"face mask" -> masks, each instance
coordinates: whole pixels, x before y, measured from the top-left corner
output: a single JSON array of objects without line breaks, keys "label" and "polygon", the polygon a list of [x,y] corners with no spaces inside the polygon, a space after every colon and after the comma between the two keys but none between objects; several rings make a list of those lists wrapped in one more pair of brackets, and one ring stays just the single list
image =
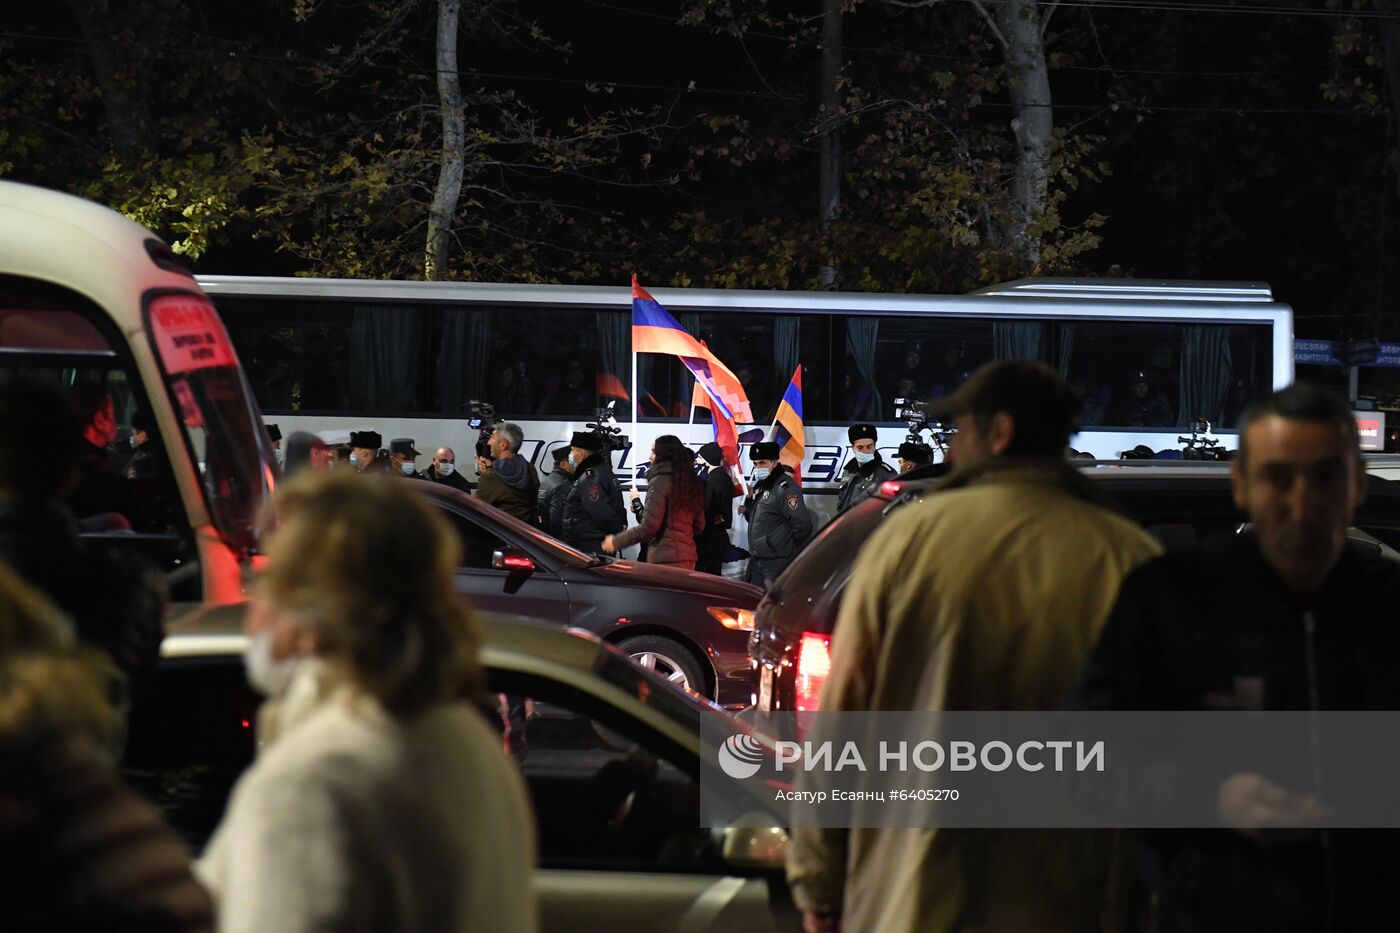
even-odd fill
[{"label": "face mask", "polygon": [[406,462],[401,464],[400,468],[402,473],[405,475],[413,475],[416,471],[416,466],[412,463]]},{"label": "face mask", "polygon": [[576,468],[578,465],[578,461],[575,454],[572,452],[568,455],[567,459],[570,465],[571,466]]},{"label": "face mask", "polygon": [[863,465],[872,462],[875,456],[874,452],[870,453],[853,452],[854,459],[860,464]]},{"label": "face mask", "polygon": [[281,659],[273,658],[272,647],[273,634],[270,628],[250,636],[244,654],[245,672],[250,685],[268,698],[276,698],[284,693],[294,677],[303,659],[299,654]]},{"label": "face mask", "polygon": [[360,458],[355,454],[351,452],[349,459],[350,466],[354,468],[358,468],[360,464]]},{"label": "face mask", "polygon": [[130,447],[134,449],[138,447],[139,443],[137,436],[134,434],[132,434],[129,439],[129,443]]},{"label": "face mask", "polygon": [[443,461],[437,465],[437,474],[444,477],[452,475],[455,469],[455,463]]},{"label": "face mask", "polygon": [[763,468],[755,467],[752,472],[752,477],[754,481],[761,481],[769,477],[772,474],[770,468]]}]

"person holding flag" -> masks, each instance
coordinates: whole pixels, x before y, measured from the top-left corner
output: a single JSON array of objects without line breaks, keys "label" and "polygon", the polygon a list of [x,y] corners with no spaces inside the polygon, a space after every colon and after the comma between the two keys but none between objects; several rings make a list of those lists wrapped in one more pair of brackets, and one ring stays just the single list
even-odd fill
[{"label": "person holding flag", "polygon": [[749,451],[754,467],[752,492],[742,509],[749,522],[750,557],[747,581],[767,589],[782,572],[812,536],[812,521],[790,469],[781,462],[779,445],[771,441],[754,443]]}]

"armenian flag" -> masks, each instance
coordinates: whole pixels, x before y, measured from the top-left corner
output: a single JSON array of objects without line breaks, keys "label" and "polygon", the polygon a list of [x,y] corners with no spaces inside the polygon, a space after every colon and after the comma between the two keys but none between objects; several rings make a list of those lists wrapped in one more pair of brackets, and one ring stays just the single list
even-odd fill
[{"label": "armenian flag", "polygon": [[632,282],[633,302],[632,349],[634,353],[657,353],[678,356],[713,402],[712,411],[734,421],[751,424],[752,413],[744,388],[735,375],[705,346],[688,332],[648,293],[640,286],[634,273]]},{"label": "armenian flag", "polygon": [[793,375],[780,404],[770,434],[770,440],[780,446],[780,462],[792,470],[796,482],[801,485],[801,468],[805,454],[805,430],[802,412],[801,364],[799,364]]},{"label": "armenian flag", "polygon": [[714,441],[721,448],[724,462],[733,477],[737,474],[740,467],[737,431],[733,420],[718,413],[697,380],[692,401],[693,407],[705,408],[710,412],[714,433]]}]

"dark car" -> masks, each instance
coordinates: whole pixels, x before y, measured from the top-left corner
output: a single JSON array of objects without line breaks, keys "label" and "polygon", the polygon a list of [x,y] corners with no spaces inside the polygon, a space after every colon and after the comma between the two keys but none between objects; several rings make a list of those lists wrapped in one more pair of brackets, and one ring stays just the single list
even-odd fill
[{"label": "dark car", "polygon": [[456,490],[436,484],[414,483],[414,488],[451,520],[463,545],[463,560],[456,576],[458,590],[478,609],[546,620],[592,632],[680,687],[691,689],[728,707],[749,705],[753,678],[746,647],[761,589],[717,576],[585,554],[565,545],[536,528]]},{"label": "dark car", "polygon": [[[752,700],[759,712],[817,710],[820,690],[829,672],[832,631],[857,554],[887,515],[937,490],[938,478],[887,481],[868,499],[849,510],[821,531],[779,578],[760,604],[748,649],[754,674]],[[1212,534],[1241,530],[1247,519],[1233,503],[1228,465],[1207,463],[1166,466],[1149,462],[1085,466],[1084,475],[1101,484],[1109,499],[1136,521],[1167,550],[1185,548]],[[1367,499],[1359,509],[1351,536],[1389,553],[1400,547],[1400,483],[1371,476]]]}]

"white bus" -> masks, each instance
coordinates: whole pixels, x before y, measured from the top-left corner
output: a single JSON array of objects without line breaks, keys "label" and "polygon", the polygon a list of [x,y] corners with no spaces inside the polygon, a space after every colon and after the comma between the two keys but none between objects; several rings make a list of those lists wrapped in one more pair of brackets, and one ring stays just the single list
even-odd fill
[{"label": "white bus", "polygon": [[[764,437],[792,372],[802,364],[807,453],[802,472],[809,497],[833,494],[849,452],[846,427],[861,420],[878,424],[881,454],[890,462],[908,430],[895,416],[896,397],[932,398],[952,390],[970,370],[993,358],[1039,358],[1057,369],[1087,398],[1075,447],[1109,459],[1137,445],[1170,449],[1196,416],[1210,420],[1231,447],[1230,429],[1248,395],[1290,383],[1293,375],[1292,312],[1264,284],[1034,278],[958,296],[651,288],[653,296],[744,380],[757,424],[740,426],[741,448]],[[482,400],[525,429],[527,454],[541,468],[550,466],[549,451],[593,419],[599,406],[614,398],[624,429],[630,419],[630,288],[203,276],[198,280],[222,313],[266,419],[286,431],[373,428],[385,437],[413,437],[424,454],[448,445],[469,469],[476,433],[466,422],[470,400]],[[674,358],[643,354],[638,362],[639,447],[646,452],[655,436],[671,432],[698,445],[713,438],[706,411],[689,425],[693,380]],[[624,477],[640,461],[629,449],[614,458]]]}]

